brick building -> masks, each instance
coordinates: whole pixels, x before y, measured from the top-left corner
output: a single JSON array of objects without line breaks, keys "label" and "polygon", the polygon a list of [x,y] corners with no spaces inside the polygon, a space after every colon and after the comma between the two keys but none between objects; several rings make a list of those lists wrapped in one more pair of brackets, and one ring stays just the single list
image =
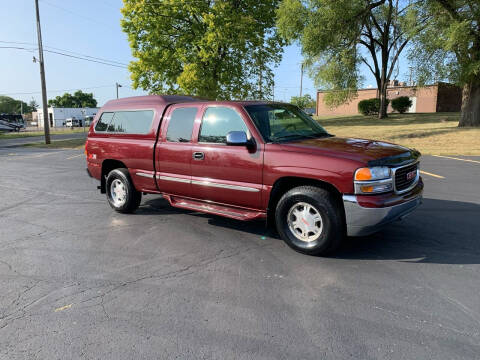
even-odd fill
[{"label": "brick building", "polygon": [[[404,86],[406,85],[395,80],[390,82],[390,85],[387,90],[387,96],[390,100],[402,96],[408,96],[412,101],[412,106],[408,112],[415,113],[455,112],[461,111],[462,93],[460,88],[454,85],[443,83],[421,87]],[[374,98],[377,97],[377,89],[360,89],[356,98],[350,102],[335,108],[330,108],[324,103],[323,99],[326,93],[325,91],[317,91],[317,104],[316,115],[358,115],[358,104],[361,100]],[[387,112],[392,112],[393,110],[390,105]]]}]

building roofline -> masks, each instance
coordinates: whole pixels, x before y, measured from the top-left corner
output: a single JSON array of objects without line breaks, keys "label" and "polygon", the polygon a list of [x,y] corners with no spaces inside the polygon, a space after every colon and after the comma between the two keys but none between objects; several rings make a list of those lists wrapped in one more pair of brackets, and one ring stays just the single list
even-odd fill
[{"label": "building roofline", "polygon": [[[407,89],[412,88],[410,89],[419,88],[427,88],[439,86],[439,84],[445,84],[455,86],[454,84],[447,83],[441,82],[437,82],[439,83],[421,86],[417,85],[418,86],[392,86],[387,87],[387,90],[392,89]],[[379,88],[361,88],[363,89],[358,89],[356,90],[357,92],[362,91],[370,91],[375,90],[376,92]],[[338,90],[317,90],[317,93],[326,93],[340,91]]]}]

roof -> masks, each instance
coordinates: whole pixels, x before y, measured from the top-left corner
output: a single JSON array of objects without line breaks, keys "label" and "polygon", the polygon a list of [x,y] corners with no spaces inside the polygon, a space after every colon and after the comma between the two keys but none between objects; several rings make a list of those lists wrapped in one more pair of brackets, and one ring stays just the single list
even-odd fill
[{"label": "roof", "polygon": [[161,104],[165,105],[173,103],[188,102],[204,101],[205,99],[198,98],[193,96],[175,95],[149,95],[145,96],[137,96],[111,100],[107,102],[104,106],[134,105],[157,105]]},{"label": "roof", "polygon": [[279,102],[274,102],[266,100],[219,100],[217,101],[195,96],[177,95],[148,95],[144,96],[137,96],[111,100],[104,104],[103,108],[118,107],[123,107],[123,108],[141,105],[145,106],[154,105],[161,105],[166,106],[171,104],[180,103],[196,102],[222,104],[235,103],[243,106],[247,105],[281,103]]},{"label": "roof", "polygon": [[[443,84],[452,85],[447,83],[437,82],[439,83],[420,86],[416,85],[410,86],[389,86],[388,85],[387,90],[404,89],[412,89],[425,88],[436,87],[440,85],[445,85]],[[358,89],[355,91],[376,91],[379,89],[371,87],[373,88],[366,88]],[[317,93],[328,93],[337,91],[339,90],[317,90]]]}]

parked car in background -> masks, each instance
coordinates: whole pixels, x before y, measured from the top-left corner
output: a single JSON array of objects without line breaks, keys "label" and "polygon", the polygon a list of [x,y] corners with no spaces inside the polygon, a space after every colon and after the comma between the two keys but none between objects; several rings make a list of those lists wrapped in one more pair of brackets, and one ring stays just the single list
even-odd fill
[{"label": "parked car in background", "polygon": [[371,234],[385,225],[410,213],[422,202],[423,183],[419,173],[419,152],[389,143],[360,139],[338,138],[328,133],[313,119],[295,106],[282,103],[235,101],[206,101],[184,96],[143,96],[109,101],[100,110],[90,128],[85,147],[88,174],[100,181],[99,189],[106,194],[108,202],[113,209],[122,213],[131,213],[139,207],[143,193],[162,194],[172,206],[218,215],[240,220],[265,219],[275,224],[282,239],[295,250],[312,255],[330,254],[337,249],[345,235],[355,236]]},{"label": "parked car in background", "polygon": [[84,122],[84,126],[90,126],[93,121],[95,117],[96,116],[87,115],[86,117],[85,115]]},{"label": "parked car in background", "polygon": [[309,115],[312,116],[316,114],[316,109],[314,108],[307,108],[303,109],[304,112]]},{"label": "parked car in background", "polygon": [[25,126],[25,121],[22,115],[18,114],[0,114],[0,131],[20,131],[21,129],[25,129],[26,125]]},{"label": "parked car in background", "polygon": [[82,127],[83,125],[83,121],[80,119],[74,118],[76,117],[70,117],[72,118],[67,118],[64,125],[67,127],[73,128],[74,127]]}]

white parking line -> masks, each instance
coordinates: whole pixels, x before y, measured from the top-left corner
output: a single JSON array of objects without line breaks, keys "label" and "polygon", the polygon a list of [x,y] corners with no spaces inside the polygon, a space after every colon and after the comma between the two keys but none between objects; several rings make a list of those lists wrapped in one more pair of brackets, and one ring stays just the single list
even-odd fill
[{"label": "white parking line", "polygon": [[431,173],[421,170],[420,169],[420,173],[423,174],[431,176],[437,178],[444,179],[445,177],[443,176]]},{"label": "white parking line", "polygon": [[26,154],[9,154],[6,156],[1,156],[7,160],[18,160],[29,159],[38,158],[50,155],[58,154],[60,152],[56,151],[53,151],[55,152],[50,152],[38,153],[34,155]]},{"label": "white parking line", "polygon": [[479,163],[480,165],[480,161],[468,159],[465,159],[453,157],[445,156],[436,155],[432,155],[432,156],[442,158],[457,160],[462,161],[475,163]]},{"label": "white parking line", "polygon": [[71,156],[65,159],[68,160],[73,159],[79,157],[84,156],[83,152],[82,154],[78,154],[78,155]]}]

